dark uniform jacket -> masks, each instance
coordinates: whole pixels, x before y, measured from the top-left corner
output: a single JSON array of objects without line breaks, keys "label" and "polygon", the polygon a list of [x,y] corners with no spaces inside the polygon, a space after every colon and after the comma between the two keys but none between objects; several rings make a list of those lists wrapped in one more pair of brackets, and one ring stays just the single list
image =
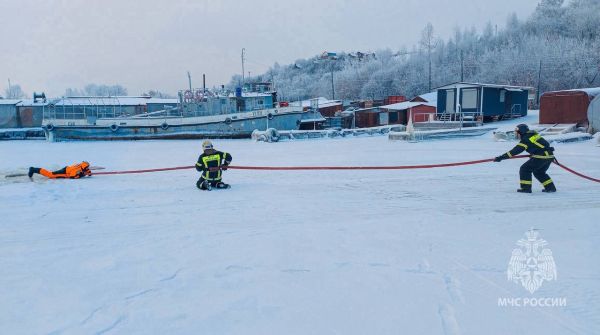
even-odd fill
[{"label": "dark uniform jacket", "polygon": [[202,172],[202,176],[205,180],[214,181],[220,181],[222,173],[222,167],[226,168],[230,164],[232,160],[232,156],[228,153],[215,150],[208,150],[208,151],[200,155],[196,164],[196,170]]},{"label": "dark uniform jacket", "polygon": [[507,159],[526,151],[531,155],[531,158],[542,159],[554,159],[553,153],[554,149],[549,143],[536,132],[530,130],[525,134],[521,135],[521,141],[512,149],[508,152],[498,157],[502,159]]}]

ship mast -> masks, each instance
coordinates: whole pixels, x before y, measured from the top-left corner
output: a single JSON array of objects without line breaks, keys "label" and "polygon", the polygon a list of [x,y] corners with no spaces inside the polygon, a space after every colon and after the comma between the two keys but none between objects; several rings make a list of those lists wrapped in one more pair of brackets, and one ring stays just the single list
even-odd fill
[{"label": "ship mast", "polygon": [[245,79],[245,71],[244,67],[245,57],[245,48],[242,48],[241,58],[242,66],[242,81],[241,86],[243,87]]}]

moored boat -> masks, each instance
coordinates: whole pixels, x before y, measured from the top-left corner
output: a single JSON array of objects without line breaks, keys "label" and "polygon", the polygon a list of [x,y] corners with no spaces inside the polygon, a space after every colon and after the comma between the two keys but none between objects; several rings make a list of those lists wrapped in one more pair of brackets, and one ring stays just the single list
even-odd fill
[{"label": "moored boat", "polygon": [[165,106],[163,110],[139,113],[139,108],[128,110],[117,104],[98,103],[97,98],[64,98],[54,101],[44,113],[43,127],[46,137],[50,141],[81,140],[122,140],[167,139],[219,138],[250,138],[253,131],[271,128],[282,130],[299,129],[302,122],[314,122],[314,112],[305,111],[302,107],[276,102],[276,92],[242,92],[240,88],[234,93],[224,91],[215,93],[203,89],[179,91],[179,103],[175,106]]}]

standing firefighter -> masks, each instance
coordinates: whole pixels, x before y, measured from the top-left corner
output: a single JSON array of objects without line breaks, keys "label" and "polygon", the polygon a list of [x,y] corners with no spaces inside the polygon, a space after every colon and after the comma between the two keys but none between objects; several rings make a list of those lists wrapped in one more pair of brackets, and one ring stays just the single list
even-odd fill
[{"label": "standing firefighter", "polygon": [[71,179],[78,179],[87,176],[91,176],[90,164],[85,161],[81,162],[81,163],[68,166],[56,171],[50,171],[43,168],[30,167],[28,174],[29,178],[33,178],[33,174],[39,174],[52,179],[64,178]]},{"label": "standing firefighter", "polygon": [[554,149],[549,143],[536,132],[529,129],[527,125],[520,124],[516,127],[515,132],[520,141],[512,150],[500,156],[495,157],[494,161],[497,162],[507,159],[526,151],[530,154],[530,159],[520,167],[520,187],[516,192],[527,193],[532,193],[532,174],[544,187],[543,192],[556,192],[556,188],[550,176],[546,173],[554,159],[553,153]]},{"label": "standing firefighter", "polygon": [[221,181],[222,177],[222,171],[227,170],[228,165],[232,162],[232,156],[228,153],[215,150],[211,142],[205,140],[202,144],[203,154],[200,155],[196,164],[196,170],[203,173],[196,184],[199,189],[204,190],[210,190],[214,187],[222,189],[230,188],[230,185],[226,184]]}]

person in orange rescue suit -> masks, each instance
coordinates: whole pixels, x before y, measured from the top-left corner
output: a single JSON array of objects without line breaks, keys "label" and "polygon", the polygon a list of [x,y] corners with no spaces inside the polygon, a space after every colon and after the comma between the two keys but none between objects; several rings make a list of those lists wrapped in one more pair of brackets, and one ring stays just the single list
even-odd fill
[{"label": "person in orange rescue suit", "polygon": [[532,174],[544,187],[543,192],[556,192],[557,190],[554,183],[548,174],[546,173],[555,158],[553,154],[554,148],[543,138],[536,132],[529,129],[527,125],[523,124],[518,124],[515,130],[517,137],[520,141],[512,150],[500,156],[495,157],[494,161],[497,162],[507,159],[526,151],[530,154],[530,159],[521,166],[519,171],[520,177],[520,187],[516,192],[527,193],[532,193]]},{"label": "person in orange rescue suit", "polygon": [[195,166],[197,171],[202,173],[200,178],[196,184],[199,189],[204,190],[210,190],[214,187],[222,189],[229,188],[231,186],[222,182],[222,171],[227,170],[228,165],[232,162],[232,156],[228,153],[215,150],[211,142],[206,140],[202,144],[203,153],[199,157]]},{"label": "person in orange rescue suit", "polygon": [[65,167],[59,170],[55,171],[50,171],[43,168],[31,167],[29,169],[28,175],[31,179],[34,174],[39,174],[52,179],[62,178],[73,179],[78,179],[87,176],[91,176],[92,174],[89,163],[85,161]]}]

